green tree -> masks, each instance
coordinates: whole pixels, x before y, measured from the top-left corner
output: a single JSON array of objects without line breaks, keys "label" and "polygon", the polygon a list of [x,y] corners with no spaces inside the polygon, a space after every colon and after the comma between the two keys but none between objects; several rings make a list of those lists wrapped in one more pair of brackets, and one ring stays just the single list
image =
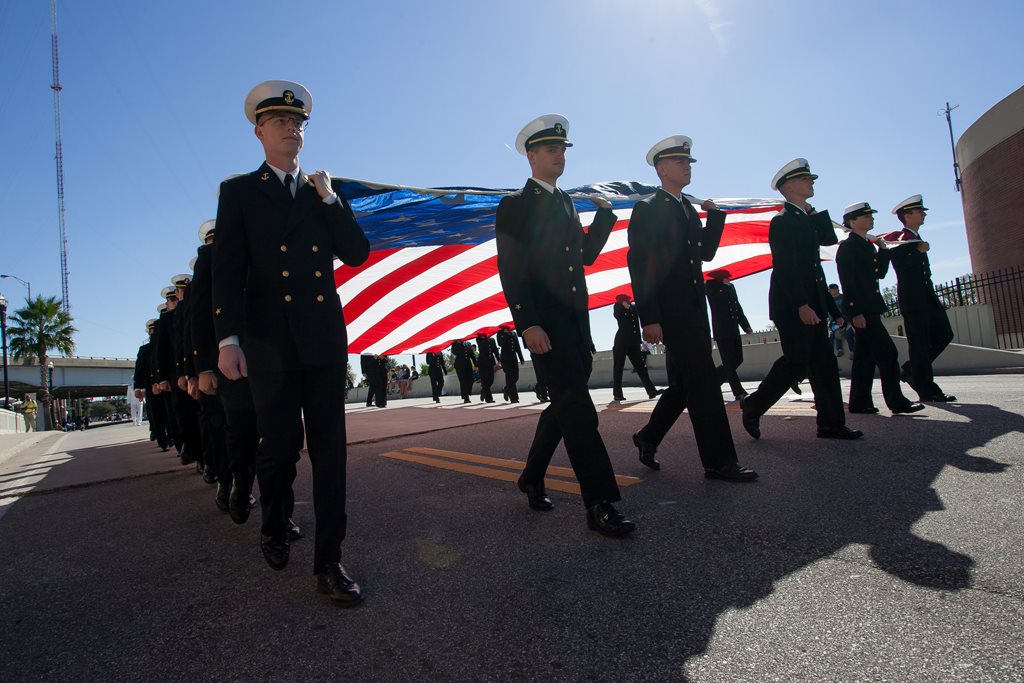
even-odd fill
[{"label": "green tree", "polygon": [[[62,302],[55,297],[44,297],[40,295],[31,300],[27,300],[27,305],[13,314],[8,328],[10,349],[15,360],[25,359],[38,362],[40,370],[40,383],[47,420],[52,415],[51,406],[52,398],[49,393],[47,378],[48,354],[51,350],[67,356],[74,352],[73,336],[77,330],[72,324],[73,319],[62,307]],[[47,428],[52,428],[53,424],[47,424]]]}]

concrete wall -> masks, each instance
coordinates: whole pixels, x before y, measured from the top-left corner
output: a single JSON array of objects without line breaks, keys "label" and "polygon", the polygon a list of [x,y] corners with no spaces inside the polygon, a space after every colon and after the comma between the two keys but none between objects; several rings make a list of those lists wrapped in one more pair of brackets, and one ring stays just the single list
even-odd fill
[{"label": "concrete wall", "polygon": [[27,427],[23,415],[14,411],[10,411],[0,408],[0,433],[23,433],[27,431]]}]

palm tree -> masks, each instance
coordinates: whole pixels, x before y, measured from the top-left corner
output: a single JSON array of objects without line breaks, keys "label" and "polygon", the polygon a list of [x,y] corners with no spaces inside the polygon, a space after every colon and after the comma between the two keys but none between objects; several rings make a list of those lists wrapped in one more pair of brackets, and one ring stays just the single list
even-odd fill
[{"label": "palm tree", "polygon": [[[72,324],[72,319],[69,313],[62,308],[62,302],[55,297],[44,297],[40,295],[33,299],[26,300],[27,306],[15,312],[10,318],[10,324],[8,328],[10,349],[15,360],[27,359],[31,362],[37,359],[40,370],[40,383],[46,415],[52,416],[51,402],[52,398],[49,393],[47,380],[48,352],[54,350],[65,356],[70,355],[74,349],[73,336],[77,330]],[[52,427],[52,417],[49,423],[48,428]]]}]

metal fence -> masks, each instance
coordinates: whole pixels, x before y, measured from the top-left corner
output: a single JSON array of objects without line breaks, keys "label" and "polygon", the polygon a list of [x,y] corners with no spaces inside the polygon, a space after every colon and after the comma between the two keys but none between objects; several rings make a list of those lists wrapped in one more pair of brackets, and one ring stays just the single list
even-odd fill
[{"label": "metal fence", "polygon": [[[935,290],[941,302],[948,308],[979,304],[992,305],[996,329],[998,347],[1002,349],[1015,349],[1024,348],[1024,264],[980,274],[968,274],[948,282],[936,285]],[[885,295],[889,316],[901,315],[894,288],[887,288]]]}]

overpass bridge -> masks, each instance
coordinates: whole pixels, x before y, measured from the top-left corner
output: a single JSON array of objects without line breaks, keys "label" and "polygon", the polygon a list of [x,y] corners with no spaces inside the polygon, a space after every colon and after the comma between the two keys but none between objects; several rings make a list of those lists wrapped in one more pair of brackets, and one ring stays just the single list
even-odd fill
[{"label": "overpass bridge", "polygon": [[[80,357],[52,357],[48,360],[54,364],[52,383],[54,396],[63,399],[69,399],[124,395],[132,381],[135,359]],[[37,362],[13,362],[8,358],[8,372],[11,397],[20,397],[27,393],[40,391],[40,368]]]}]

